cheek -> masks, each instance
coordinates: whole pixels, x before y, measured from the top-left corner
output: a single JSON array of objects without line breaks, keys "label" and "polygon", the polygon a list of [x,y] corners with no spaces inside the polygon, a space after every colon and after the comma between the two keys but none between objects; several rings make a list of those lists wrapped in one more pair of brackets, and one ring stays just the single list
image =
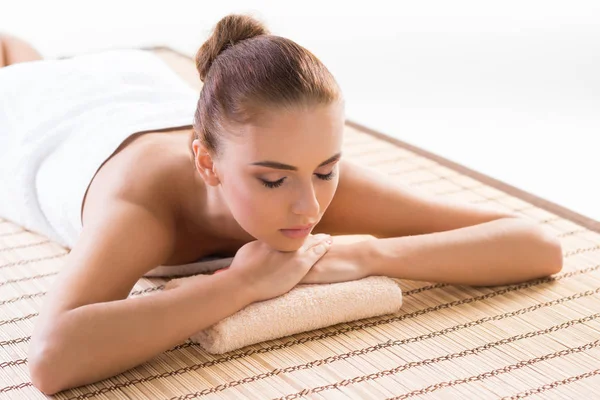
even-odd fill
[{"label": "cheek", "polygon": [[261,226],[266,226],[277,221],[282,204],[276,195],[276,190],[270,191],[261,187],[259,183],[252,182],[252,178],[243,178],[239,177],[236,181],[229,185],[227,196],[231,212],[240,225],[251,234],[261,231]]},{"label": "cheek", "polygon": [[322,213],[327,209],[334,197],[339,182],[337,176],[333,181],[327,182],[322,185],[322,189],[320,191],[318,200],[321,207],[321,211]]}]

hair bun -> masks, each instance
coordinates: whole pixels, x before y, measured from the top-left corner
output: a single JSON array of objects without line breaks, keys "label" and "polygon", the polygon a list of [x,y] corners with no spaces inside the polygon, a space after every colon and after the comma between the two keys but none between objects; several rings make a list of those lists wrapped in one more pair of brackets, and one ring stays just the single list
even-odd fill
[{"label": "hair bun", "polygon": [[221,19],[213,29],[211,36],[202,45],[197,52],[195,57],[196,67],[200,76],[201,81],[204,81],[212,64],[219,54],[228,48],[244,40],[258,36],[265,35],[270,33],[264,23],[253,17],[248,15],[238,14],[229,14]]}]

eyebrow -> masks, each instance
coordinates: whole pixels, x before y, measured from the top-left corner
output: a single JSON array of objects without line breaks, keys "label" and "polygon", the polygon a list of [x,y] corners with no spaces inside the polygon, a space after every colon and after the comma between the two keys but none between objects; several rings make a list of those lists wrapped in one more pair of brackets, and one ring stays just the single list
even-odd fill
[{"label": "eyebrow", "polygon": [[[259,162],[252,163],[249,165],[255,165],[278,169],[296,171],[299,169],[294,166],[289,165],[273,161],[261,161]],[[319,164],[318,167],[321,167],[337,161],[342,157],[342,153],[340,152]]]}]

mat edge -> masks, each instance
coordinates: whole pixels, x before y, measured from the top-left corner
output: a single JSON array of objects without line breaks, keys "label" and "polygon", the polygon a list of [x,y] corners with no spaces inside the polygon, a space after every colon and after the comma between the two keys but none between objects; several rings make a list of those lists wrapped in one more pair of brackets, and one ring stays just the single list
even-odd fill
[{"label": "mat edge", "polygon": [[543,198],[482,173],[476,171],[463,165],[398,139],[382,133],[353,121],[347,119],[345,124],[357,130],[417,154],[440,164],[464,175],[470,177],[513,196],[530,203],[538,207],[583,226],[588,229],[600,234],[600,222],[553,202]]}]

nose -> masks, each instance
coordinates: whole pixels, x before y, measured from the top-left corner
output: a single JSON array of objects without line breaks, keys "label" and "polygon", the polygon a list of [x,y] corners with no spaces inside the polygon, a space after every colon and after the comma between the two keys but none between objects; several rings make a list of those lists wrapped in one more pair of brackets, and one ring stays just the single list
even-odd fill
[{"label": "nose", "polygon": [[317,198],[316,193],[312,184],[307,187],[303,187],[298,194],[294,202],[293,201],[292,212],[295,214],[305,216],[307,220],[315,221],[319,218],[320,206]]}]

